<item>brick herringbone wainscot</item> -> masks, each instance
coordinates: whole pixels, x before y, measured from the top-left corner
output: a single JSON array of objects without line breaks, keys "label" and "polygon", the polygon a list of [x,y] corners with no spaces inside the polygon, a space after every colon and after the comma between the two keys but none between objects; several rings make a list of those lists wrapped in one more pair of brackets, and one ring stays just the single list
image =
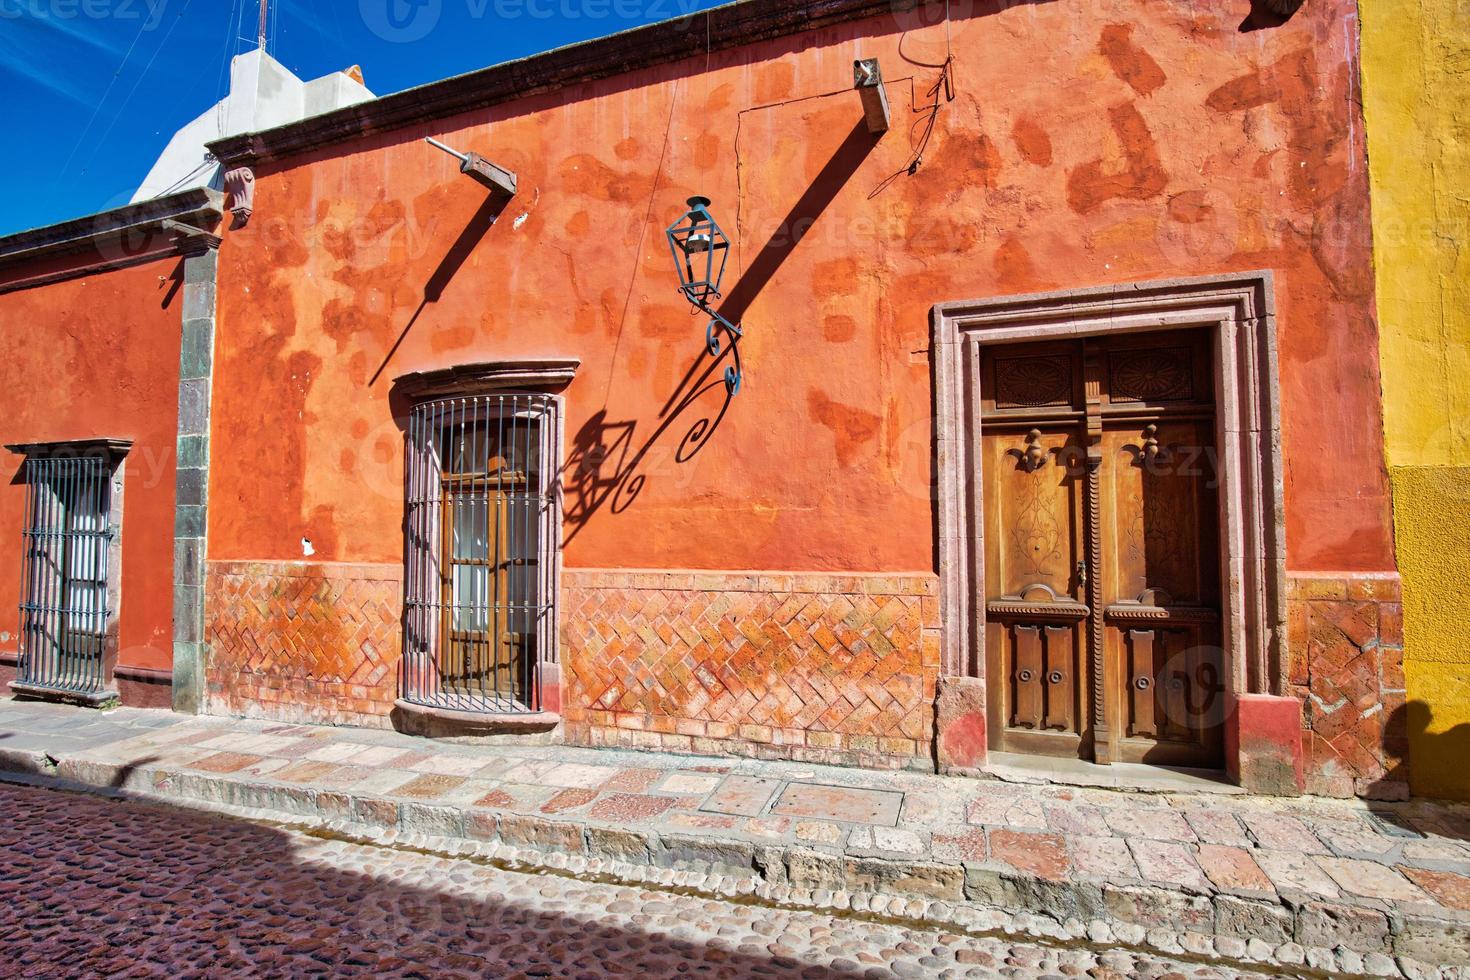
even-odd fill
[{"label": "brick herringbone wainscot", "polygon": [[566,732],[569,742],[883,767],[929,768],[939,656],[938,579],[932,576],[863,576],[566,570],[563,581],[562,624]]},{"label": "brick herringbone wainscot", "polygon": [[1390,574],[1379,576],[1354,575],[1291,577],[1288,604],[1292,686],[1305,699],[1304,732],[1308,792],[1325,796],[1407,798],[1407,735],[1404,716],[1405,692],[1403,665],[1402,609],[1398,576]]},{"label": "brick herringbone wainscot", "polygon": [[387,727],[396,695],[401,648],[401,568],[387,565],[210,562],[207,570],[206,635],[209,647],[206,671],[206,712],[285,721]]}]

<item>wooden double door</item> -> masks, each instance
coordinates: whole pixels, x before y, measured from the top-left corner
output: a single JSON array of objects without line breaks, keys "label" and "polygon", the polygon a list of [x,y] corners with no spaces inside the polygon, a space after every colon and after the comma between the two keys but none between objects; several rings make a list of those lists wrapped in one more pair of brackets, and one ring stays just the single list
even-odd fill
[{"label": "wooden double door", "polygon": [[1218,488],[1213,364],[1207,331],[1182,331],[985,348],[980,367],[984,635],[991,744],[997,750],[1118,762],[1216,768],[1221,764],[1225,685],[1221,630]]}]

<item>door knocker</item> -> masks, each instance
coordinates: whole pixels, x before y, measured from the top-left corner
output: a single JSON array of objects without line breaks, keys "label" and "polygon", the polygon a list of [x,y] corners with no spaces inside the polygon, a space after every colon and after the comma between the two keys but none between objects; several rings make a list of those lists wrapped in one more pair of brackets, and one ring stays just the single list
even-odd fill
[{"label": "door knocker", "polygon": [[1014,449],[1008,450],[1007,454],[1017,457],[1021,469],[1031,474],[1046,464],[1048,452],[1041,444],[1042,432],[1038,429],[1032,429],[1026,436],[1026,450]]}]

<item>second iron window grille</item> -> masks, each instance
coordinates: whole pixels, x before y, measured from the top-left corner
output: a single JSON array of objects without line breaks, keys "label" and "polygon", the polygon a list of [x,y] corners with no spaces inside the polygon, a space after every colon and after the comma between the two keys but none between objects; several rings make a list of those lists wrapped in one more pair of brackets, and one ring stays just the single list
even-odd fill
[{"label": "second iron window grille", "polygon": [[111,506],[111,474],[107,457],[100,455],[26,457],[22,474],[28,492],[24,536],[18,682],[24,686],[84,697],[101,695],[107,690],[107,635],[112,612],[109,591],[109,566],[115,529],[109,525]]}]

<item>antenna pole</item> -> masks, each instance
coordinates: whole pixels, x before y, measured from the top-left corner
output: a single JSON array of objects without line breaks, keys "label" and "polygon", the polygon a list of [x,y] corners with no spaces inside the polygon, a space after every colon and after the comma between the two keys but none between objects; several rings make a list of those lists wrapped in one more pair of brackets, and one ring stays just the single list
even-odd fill
[{"label": "antenna pole", "polygon": [[263,51],[266,49],[267,35],[268,0],[259,0],[258,48]]}]

